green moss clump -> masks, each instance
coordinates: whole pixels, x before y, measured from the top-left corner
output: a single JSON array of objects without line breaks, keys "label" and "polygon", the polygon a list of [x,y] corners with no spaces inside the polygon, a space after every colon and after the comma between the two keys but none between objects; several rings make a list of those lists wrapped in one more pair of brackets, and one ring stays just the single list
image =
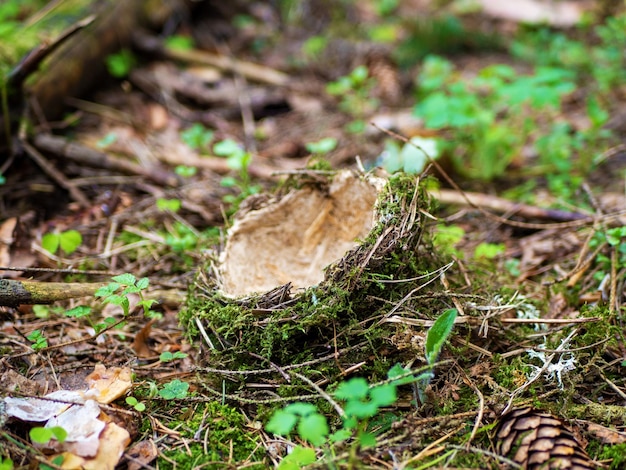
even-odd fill
[{"label": "green moss clump", "polygon": [[182,438],[189,439],[188,446],[191,456],[184,447],[163,452],[165,458],[159,458],[159,468],[166,469],[171,469],[175,468],[179,470],[201,468],[223,468],[229,461],[233,464],[246,462],[252,464],[246,468],[258,469],[267,468],[263,447],[259,440],[259,434],[250,427],[246,426],[247,420],[244,415],[229,405],[223,405],[218,402],[209,402],[204,407],[196,409],[191,418],[183,420],[180,427]]},{"label": "green moss clump", "polygon": [[[265,367],[269,364],[251,360],[250,351],[278,364],[292,364],[313,359],[336,349],[343,349],[366,341],[367,354],[376,358],[395,330],[393,324],[380,322],[394,305],[406,297],[402,307],[420,310],[432,318],[445,307],[440,296],[421,296],[419,301],[410,297],[417,283],[403,280],[424,276],[420,283],[447,261],[435,253],[429,240],[424,235],[423,213],[430,211],[431,201],[421,182],[414,176],[401,174],[391,178],[379,197],[377,205],[377,223],[363,242],[326,270],[325,280],[319,285],[291,298],[280,295],[280,288],[264,295],[234,300],[220,296],[215,280],[210,277],[202,287],[203,295],[190,295],[187,308],[181,313],[181,321],[191,335],[197,331],[196,319],[200,320],[214,345],[224,347],[210,355],[214,362],[241,369]],[[364,353],[362,349],[356,357],[344,356],[345,360],[362,361]],[[378,366],[375,376],[379,379],[383,377]],[[302,183],[320,185],[319,179],[313,183]]]}]

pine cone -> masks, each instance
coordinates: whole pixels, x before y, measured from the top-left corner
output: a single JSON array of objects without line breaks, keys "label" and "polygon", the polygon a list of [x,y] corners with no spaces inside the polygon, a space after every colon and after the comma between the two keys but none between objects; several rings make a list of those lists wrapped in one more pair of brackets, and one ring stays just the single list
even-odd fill
[{"label": "pine cone", "polygon": [[587,470],[598,467],[590,458],[570,431],[561,420],[549,414],[533,410],[531,406],[511,411],[502,416],[496,430],[497,450],[499,454],[509,458],[529,470],[550,470],[554,469]]}]

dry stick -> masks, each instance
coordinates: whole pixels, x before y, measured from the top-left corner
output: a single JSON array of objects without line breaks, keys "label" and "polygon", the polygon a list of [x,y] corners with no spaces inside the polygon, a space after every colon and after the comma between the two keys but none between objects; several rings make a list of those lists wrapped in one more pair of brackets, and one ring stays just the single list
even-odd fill
[{"label": "dry stick", "polygon": [[525,204],[516,203],[506,199],[495,196],[480,193],[470,192],[465,192],[466,199],[456,191],[441,189],[431,192],[440,202],[448,204],[465,204],[468,198],[475,206],[485,207],[498,212],[516,214],[528,218],[546,219],[567,222],[574,220],[591,220],[591,215],[552,209],[545,209]]},{"label": "dry stick", "polygon": [[66,179],[64,175],[60,172],[37,150],[27,142],[24,139],[21,143],[33,161],[60,186],[68,191],[74,200],[80,204],[84,208],[88,208],[90,204],[88,199],[83,192]]},{"label": "dry stick", "polygon": [[80,297],[93,296],[96,290],[107,285],[106,283],[74,283],[52,282],[22,281],[7,279],[0,279],[0,306],[4,306],[15,307],[20,305],[47,304],[57,301]]},{"label": "dry stick", "polygon": [[463,377],[463,381],[473,389],[479,399],[479,410],[476,417],[472,431],[468,440],[466,444],[466,448],[469,449],[470,445],[474,438],[482,422],[484,414],[485,401],[482,393],[461,367],[455,362],[455,367],[460,371]]},{"label": "dry stick", "polygon": [[[560,223],[550,223],[540,224],[515,221],[498,216],[477,205],[468,198],[466,193],[462,189],[447,173],[436,160],[432,159],[428,153],[421,147],[400,134],[383,128],[373,122],[370,124],[382,132],[415,148],[421,151],[445,180],[449,184],[460,193],[466,203],[471,207],[477,210],[482,214],[491,219],[506,225],[523,228],[539,230],[550,229],[560,229],[584,226],[596,221],[596,218],[590,217],[583,219]],[[619,211],[603,216],[601,220],[608,220],[616,218],[626,214],[626,210]]]},{"label": "dry stick", "polygon": [[618,247],[613,245],[611,253],[611,283],[610,287],[609,308],[609,314],[614,315],[619,308],[617,301],[617,281]]},{"label": "dry stick", "polygon": [[34,137],[34,145],[46,151],[54,153],[81,164],[86,164],[95,168],[99,168],[118,171],[128,174],[142,176],[151,180],[158,184],[168,186],[178,186],[178,179],[174,175],[168,172],[157,169],[149,169],[124,159],[112,156],[104,152],[98,151],[76,142],[69,141],[64,138],[47,134],[40,134]]},{"label": "dry stick", "polygon": [[331,404],[336,411],[342,418],[346,416],[345,412],[337,402],[327,393],[320,387],[311,380],[302,374],[294,372],[294,375],[302,380],[308,384],[313,388],[327,401]]}]

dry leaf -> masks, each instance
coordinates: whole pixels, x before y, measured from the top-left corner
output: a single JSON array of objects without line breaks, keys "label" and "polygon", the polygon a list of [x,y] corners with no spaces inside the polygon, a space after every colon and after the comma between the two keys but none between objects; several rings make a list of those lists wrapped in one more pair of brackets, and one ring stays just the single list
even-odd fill
[{"label": "dry leaf", "polygon": [[89,387],[89,391],[85,394],[87,397],[95,399],[98,403],[106,404],[110,403],[122,396],[130,389],[132,384],[131,377],[131,370],[128,368],[123,368],[115,367],[108,369],[103,364],[98,364],[90,375],[86,377],[86,382]]},{"label": "dry leaf", "polygon": [[148,344],[148,339],[150,335],[152,323],[153,324],[155,319],[151,319],[135,336],[132,347],[136,354],[140,358],[147,358],[153,356],[155,354]]},{"label": "dry leaf", "polygon": [[143,466],[148,464],[156,458],[158,453],[157,448],[153,440],[149,439],[138,443],[131,448],[126,453],[128,457],[133,459],[129,461],[127,469],[130,470],[140,470]]}]

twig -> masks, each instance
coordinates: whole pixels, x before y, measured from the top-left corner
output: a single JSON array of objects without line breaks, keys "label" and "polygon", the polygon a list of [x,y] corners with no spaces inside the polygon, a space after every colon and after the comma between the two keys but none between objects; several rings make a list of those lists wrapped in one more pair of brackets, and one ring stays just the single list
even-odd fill
[{"label": "twig", "polygon": [[474,205],[490,209],[497,212],[513,214],[527,218],[533,218],[566,222],[585,219],[588,222],[593,221],[593,217],[588,214],[551,209],[546,209],[525,204],[517,203],[499,197],[486,194],[471,192],[465,192],[466,199],[456,191],[441,189],[430,193],[442,203],[451,204],[465,204],[469,201]]},{"label": "twig", "polygon": [[479,399],[479,409],[469,438],[466,444],[466,449],[470,449],[470,445],[474,438],[479,428],[482,423],[484,412],[484,407],[485,403],[484,396],[478,388],[469,377],[463,369],[459,365],[455,363],[455,367],[460,371],[463,377],[463,381],[473,389]]},{"label": "twig", "polygon": [[320,387],[308,378],[300,373],[294,373],[294,375],[302,380],[308,384],[316,390],[322,397],[328,401],[342,418],[346,416],[346,413],[336,401]]},{"label": "twig", "polygon": [[136,32],[133,38],[134,44],[139,48],[147,52],[159,54],[170,59],[195,63],[203,65],[208,65],[226,71],[238,73],[250,80],[271,85],[286,86],[290,81],[288,75],[274,69],[250,62],[242,61],[225,56],[198,50],[182,50],[165,47],[161,40],[144,32]]}]

